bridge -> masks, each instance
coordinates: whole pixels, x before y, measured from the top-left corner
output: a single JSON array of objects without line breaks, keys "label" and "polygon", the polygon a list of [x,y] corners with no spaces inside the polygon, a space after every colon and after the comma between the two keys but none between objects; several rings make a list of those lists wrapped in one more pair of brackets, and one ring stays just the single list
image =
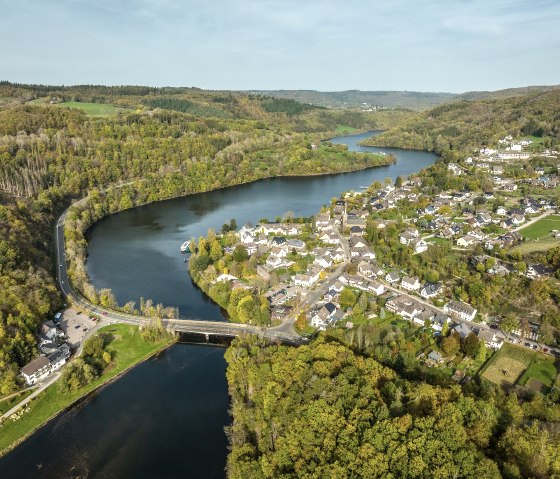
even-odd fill
[{"label": "bridge", "polygon": [[[292,323],[286,323],[276,327],[262,327],[246,324],[227,322],[208,321],[201,319],[178,319],[163,319],[162,323],[167,329],[181,333],[193,333],[208,336],[236,337],[245,334],[252,334],[273,341],[294,345],[300,345],[306,342],[306,339],[292,332]],[[72,287],[68,275],[64,233],[64,225],[68,210],[67,208],[57,220],[55,233],[57,269],[57,283],[62,293],[67,300],[86,312],[103,318],[110,321],[141,326],[151,324],[154,318],[149,318],[104,308],[92,303]],[[77,204],[84,200],[80,200]]]}]

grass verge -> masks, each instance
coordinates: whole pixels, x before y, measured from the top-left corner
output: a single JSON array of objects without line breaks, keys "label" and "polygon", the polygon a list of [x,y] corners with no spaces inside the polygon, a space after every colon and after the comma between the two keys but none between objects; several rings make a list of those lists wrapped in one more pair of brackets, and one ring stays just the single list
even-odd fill
[{"label": "grass verge", "polygon": [[54,383],[28,404],[29,410],[15,421],[7,420],[0,427],[0,457],[13,448],[40,427],[75,402],[126,371],[135,365],[170,345],[175,339],[167,339],[152,343],[145,341],[142,337],[138,328],[134,326],[122,324],[117,324],[102,328],[97,332],[104,335],[107,342],[106,350],[110,352],[113,359],[100,378],[74,392],[63,393],[59,391],[58,383]]}]

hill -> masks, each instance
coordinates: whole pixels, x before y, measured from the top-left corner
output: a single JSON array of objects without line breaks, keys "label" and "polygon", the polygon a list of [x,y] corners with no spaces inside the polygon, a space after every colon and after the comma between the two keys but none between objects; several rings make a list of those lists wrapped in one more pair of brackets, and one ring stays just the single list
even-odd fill
[{"label": "hill", "polygon": [[449,93],[414,92],[402,91],[367,91],[353,90],[324,92],[313,90],[264,90],[248,92],[277,98],[292,99],[298,102],[332,108],[358,108],[367,109],[375,107],[388,108],[405,108],[419,110],[430,108],[453,99],[456,95]]},{"label": "hill", "polygon": [[541,137],[545,146],[556,146],[560,141],[560,89],[520,96],[512,96],[507,98],[484,100],[451,102],[417,114],[398,126],[377,137],[364,141],[367,145],[390,146],[433,151],[451,160],[457,156],[469,155],[476,149],[484,145],[495,145],[499,139],[507,135],[517,137],[521,135]]},{"label": "hill", "polygon": [[448,102],[468,100],[496,99],[523,96],[529,94],[548,92],[560,88],[560,86],[532,86],[494,91],[475,91],[459,94],[440,92],[388,91],[363,91],[357,90],[337,91],[295,90],[255,90],[250,93],[285,99],[292,99],[302,103],[332,108],[360,108],[366,110],[375,108],[401,108],[415,110],[426,110]]}]

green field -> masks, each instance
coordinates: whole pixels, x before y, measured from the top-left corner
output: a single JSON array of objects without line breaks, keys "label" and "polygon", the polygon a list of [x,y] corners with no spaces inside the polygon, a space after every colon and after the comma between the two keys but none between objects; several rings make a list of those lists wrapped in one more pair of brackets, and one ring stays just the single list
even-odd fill
[{"label": "green field", "polygon": [[355,128],[348,125],[338,124],[337,123],[336,133],[339,134],[350,134],[358,131],[359,130]]},{"label": "green field", "polygon": [[551,238],[553,237],[539,240],[529,241],[512,248],[511,252],[518,252],[523,255],[535,252],[539,252],[548,251],[549,249],[560,245],[560,238]]},{"label": "green field", "polygon": [[72,101],[58,104],[55,105],[64,107],[81,109],[89,116],[100,117],[104,117],[116,115],[118,112],[133,111],[131,110],[117,107],[113,105],[107,104],[97,103],[77,102],[73,102]]},{"label": "green field", "polygon": [[509,344],[505,344],[502,348],[496,352],[480,372],[480,376],[501,387],[506,388],[519,384],[523,386],[536,381],[540,382],[547,388],[551,386],[557,374],[557,370],[554,362],[554,358],[525,348]]},{"label": "green field", "polygon": [[118,324],[101,328],[97,334],[103,334],[107,344],[106,350],[110,352],[113,359],[100,378],[75,392],[61,393],[56,382],[49,387],[29,404],[31,410],[23,414],[20,419],[13,421],[8,419],[0,428],[0,455],[2,455],[51,418],[81,398],[124,371],[170,344],[173,340],[165,340],[154,343],[144,341],[137,327],[123,324]]},{"label": "green field", "polygon": [[552,230],[560,230],[560,216],[556,215],[550,215],[519,231],[523,236],[529,239],[541,239],[550,235]]},{"label": "green field", "polygon": [[70,101],[62,103],[57,103],[53,104],[45,103],[45,98],[42,98],[33,100],[29,103],[38,105],[74,108],[84,111],[88,116],[97,117],[104,117],[113,116],[120,112],[130,112],[132,110],[115,106],[110,104],[96,103],[82,102]]}]

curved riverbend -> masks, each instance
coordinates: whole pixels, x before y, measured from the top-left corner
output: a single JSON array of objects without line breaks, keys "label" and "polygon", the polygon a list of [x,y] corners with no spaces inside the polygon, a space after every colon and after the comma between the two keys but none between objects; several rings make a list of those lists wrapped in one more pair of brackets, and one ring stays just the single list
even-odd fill
[{"label": "curved riverbend", "polygon": [[181,244],[188,239],[206,234],[209,228],[220,229],[223,223],[235,218],[239,227],[248,221],[255,223],[262,218],[273,219],[289,210],[297,216],[309,216],[315,214],[321,207],[343,191],[368,185],[377,180],[383,181],[387,177],[405,176],[432,164],[437,157],[432,153],[361,146],[357,143],[373,133],[372,132],[331,139],[330,142],[348,144],[349,148],[356,151],[393,153],[398,160],[394,164],[349,173],[309,177],[275,178],[146,205],[109,216],[93,227],[89,235],[88,273],[93,284],[98,288],[111,288],[120,305],[130,301],[138,301],[140,297],[151,298],[157,303],[178,307],[181,316],[216,321],[225,320],[220,307],[204,295],[190,280],[184,259],[178,252]]},{"label": "curved riverbend", "polygon": [[[222,428],[229,423],[227,388],[223,348],[175,345],[155,358],[140,364],[124,376],[93,394],[87,401],[57,417],[0,460],[0,476],[13,478],[42,477],[170,477],[223,478],[228,444]],[[190,282],[184,258],[179,252],[180,243],[192,236],[204,235],[209,227],[218,229],[233,216],[240,227],[246,221],[255,222],[264,217],[271,219],[288,211],[308,217],[344,190],[357,189],[376,180],[410,174],[432,164],[436,158],[434,154],[385,148],[362,147],[357,144],[370,133],[331,139],[335,143],[345,143],[357,151],[382,151],[395,154],[396,164],[351,173],[305,178],[277,178],[143,206],[108,217],[93,228],[90,235],[88,271],[95,286],[112,288],[121,304],[143,296],[168,305],[178,306],[182,315],[216,321],[225,320],[220,309]]]}]

